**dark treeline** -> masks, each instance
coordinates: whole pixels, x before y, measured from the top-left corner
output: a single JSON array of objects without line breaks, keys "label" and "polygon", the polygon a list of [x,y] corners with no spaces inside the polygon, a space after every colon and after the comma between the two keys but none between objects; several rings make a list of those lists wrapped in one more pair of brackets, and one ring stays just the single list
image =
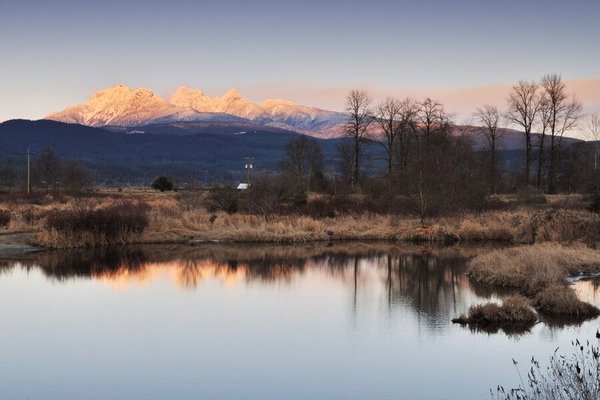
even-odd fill
[{"label": "dark treeline", "polygon": [[[336,168],[329,171],[324,169],[323,155],[316,141],[305,137],[291,138],[286,147],[286,157],[278,173],[256,178],[246,196],[236,196],[236,191],[230,191],[228,196],[215,196],[215,207],[231,211],[243,208],[247,211],[268,214],[284,208],[285,204],[305,204],[307,191],[327,194],[329,202],[351,194],[354,203],[360,198],[364,209],[379,212],[410,212],[419,214],[422,221],[427,217],[460,210],[480,210],[493,204],[496,194],[515,194],[526,202],[545,202],[544,194],[563,193],[589,193],[598,191],[598,172],[596,143],[582,141],[566,146],[563,139],[584,118],[581,105],[567,90],[559,75],[546,75],[540,82],[520,82],[513,86],[507,99],[505,112],[492,105],[479,106],[473,113],[474,124],[456,125],[442,104],[430,98],[424,100],[387,98],[379,104],[373,104],[367,91],[353,90],[347,95],[345,104],[348,119],[343,131],[347,139],[339,144]],[[503,152],[503,139],[508,127],[521,129],[525,151]],[[591,117],[589,130],[595,140],[600,139],[598,117]],[[367,150],[373,147],[383,148],[384,160],[373,160]],[[478,136],[486,144],[478,151],[472,143]],[[373,173],[373,164],[380,166],[379,172]]]},{"label": "dark treeline", "polygon": [[62,160],[52,148],[47,146],[43,148],[39,154],[30,153],[28,164],[16,166],[13,162],[6,161],[0,164],[0,190],[5,192],[13,190],[20,190],[24,192],[35,190],[39,191],[54,192],[62,191],[73,192],[80,192],[90,187],[93,183],[88,170],[82,163],[76,160]]},{"label": "dark treeline", "polygon": [[[595,143],[579,143],[566,149],[563,135],[578,126],[583,117],[582,104],[569,92],[558,74],[548,74],[539,82],[520,82],[513,86],[507,99],[505,112],[492,105],[479,106],[473,114],[474,126],[457,126],[441,104],[429,98],[424,100],[387,98],[379,104],[373,105],[367,92],[354,90],[346,97],[346,108],[349,118],[345,133],[355,145],[339,152],[343,160],[341,168],[354,193],[365,187],[366,177],[362,175],[361,154],[365,146],[372,142],[382,145],[385,150],[387,167],[382,175],[388,180],[388,190],[418,198],[421,202],[432,202],[427,192],[436,191],[451,202],[470,200],[460,198],[465,195],[464,184],[474,193],[483,190],[488,194],[509,193],[521,190],[531,190],[531,186],[544,193],[593,191],[597,185],[594,172],[597,168]],[[513,168],[502,161],[503,137],[508,127],[523,131],[524,156],[522,162],[513,163]],[[598,141],[598,117],[591,117],[588,129],[593,139]],[[476,136],[483,138],[484,148],[476,153],[470,143]]]}]

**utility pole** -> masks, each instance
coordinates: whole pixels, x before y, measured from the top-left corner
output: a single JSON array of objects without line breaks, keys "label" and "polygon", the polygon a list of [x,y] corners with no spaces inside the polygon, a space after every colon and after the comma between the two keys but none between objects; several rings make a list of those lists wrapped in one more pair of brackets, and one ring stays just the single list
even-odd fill
[{"label": "utility pole", "polygon": [[250,185],[250,179],[251,171],[253,168],[253,162],[254,158],[250,157],[245,157],[245,167],[247,171],[247,180],[248,188]]},{"label": "utility pole", "polygon": [[34,153],[30,151],[30,147],[28,147],[27,151],[28,152],[22,153],[27,155],[27,193],[30,194],[31,194],[31,190],[30,173],[30,156],[36,153]]}]

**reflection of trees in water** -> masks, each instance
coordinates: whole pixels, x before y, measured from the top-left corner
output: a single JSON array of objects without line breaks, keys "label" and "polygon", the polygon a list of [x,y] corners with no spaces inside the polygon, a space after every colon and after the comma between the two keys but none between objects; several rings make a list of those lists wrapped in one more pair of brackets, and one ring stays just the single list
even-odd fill
[{"label": "reflection of trees in water", "polygon": [[321,258],[329,273],[352,286],[353,298],[353,308],[356,309],[356,304],[359,292],[367,285],[372,284],[369,277],[373,270],[359,266],[364,265],[377,269],[384,291],[386,304],[390,310],[403,303],[414,309],[417,314],[434,317],[456,312],[460,299],[461,288],[470,287],[469,283],[465,275],[467,258],[459,251],[419,251],[419,249],[392,249],[386,252],[376,252],[364,255],[356,255],[349,257],[343,254],[330,254]]},{"label": "reflection of trees in water", "polygon": [[[42,253],[23,263],[28,268],[39,266],[46,276],[61,281],[74,278],[104,279],[125,282],[129,280],[150,278],[155,271],[169,267],[174,274],[174,280],[180,288],[195,289],[204,279],[214,277],[224,280],[235,280],[242,279],[247,282],[289,282],[305,272],[307,268],[317,268],[333,278],[341,281],[352,290],[355,308],[360,291],[366,287],[384,289],[387,304],[391,308],[400,303],[406,303],[420,313],[432,315],[450,311],[456,300],[459,284],[465,280],[463,276],[465,266],[464,257],[459,253],[444,250],[427,252],[390,245],[343,244],[340,248],[315,245],[304,247],[267,246],[161,246],[111,247],[89,250],[55,251]],[[149,268],[148,263],[156,264]]]},{"label": "reflection of trees in water", "polygon": [[224,279],[235,276],[243,276],[246,281],[272,282],[277,281],[290,281],[294,275],[302,273],[307,260],[294,255],[291,259],[279,253],[271,257],[267,252],[252,252],[254,258],[243,261],[221,258],[213,252],[180,252],[168,247],[162,247],[162,251],[152,246],[113,246],[93,249],[80,249],[43,252],[19,261],[7,261],[0,263],[0,273],[11,270],[16,265],[20,265],[25,269],[39,268],[48,278],[60,281],[81,278],[115,280],[135,279],[139,281],[166,266],[175,269],[175,280],[180,287],[190,289],[196,288],[205,277],[220,277]]},{"label": "reflection of trees in water", "polygon": [[14,263],[10,262],[6,260],[2,260],[1,262],[0,260],[0,275],[7,273],[12,270]]},{"label": "reflection of trees in water", "polygon": [[428,252],[421,253],[389,254],[383,258],[378,265],[380,269],[385,269],[382,279],[386,287],[387,302],[390,308],[400,303],[405,303],[414,309],[417,314],[429,317],[434,317],[451,313],[456,313],[460,300],[460,290],[469,284],[464,274],[466,269],[466,260],[461,257],[442,257],[437,254]]},{"label": "reflection of trees in water", "polygon": [[196,288],[202,279],[202,269],[198,264],[197,260],[184,260],[181,264],[180,270],[177,276],[177,281],[180,287],[190,289]]},{"label": "reflection of trees in water", "polygon": [[226,262],[221,262],[213,260],[199,260],[187,259],[178,261],[177,282],[182,288],[195,289],[205,277],[220,277],[226,280],[228,277],[243,276],[246,281],[275,282],[283,281],[287,282],[291,281],[294,275],[302,273],[306,262],[305,260],[293,260],[285,262],[275,259],[264,258],[262,259],[244,262],[239,262],[236,260],[229,260]]},{"label": "reflection of trees in water", "polygon": [[82,249],[67,251],[52,251],[41,253],[33,260],[27,263],[27,267],[38,266],[46,276],[61,281],[76,278],[92,278],[116,276],[125,271],[132,275],[139,275],[145,271],[147,259],[143,251],[139,248],[121,247],[107,247],[92,249]]}]

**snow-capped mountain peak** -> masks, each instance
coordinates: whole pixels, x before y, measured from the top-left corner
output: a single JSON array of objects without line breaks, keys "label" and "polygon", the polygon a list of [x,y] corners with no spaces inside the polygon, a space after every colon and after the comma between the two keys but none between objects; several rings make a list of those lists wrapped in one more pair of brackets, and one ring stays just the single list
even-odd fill
[{"label": "snow-capped mountain peak", "polygon": [[146,88],[139,88],[135,90],[125,85],[117,85],[117,86],[99,91],[90,98],[86,103],[69,107],[61,112],[50,114],[45,118],[64,122],[77,123],[90,126],[100,126],[113,125],[132,126],[141,125],[148,120],[174,114],[179,111],[177,107],[156,95],[150,90]]},{"label": "snow-capped mountain peak", "polygon": [[241,94],[237,89],[233,88],[230,88],[225,94],[222,99],[234,100],[237,99],[243,99]]},{"label": "snow-capped mountain peak", "polygon": [[210,108],[210,98],[203,93],[202,90],[198,89],[190,88],[183,86],[175,91],[171,96],[169,100],[170,103],[177,106],[182,107],[190,108],[199,110],[203,109],[204,110]]},{"label": "snow-capped mountain peak", "polygon": [[153,123],[168,123],[192,121],[213,121],[218,120],[224,123],[240,123],[240,118],[251,122],[317,136],[333,136],[343,117],[343,114],[300,105],[287,100],[271,99],[258,104],[244,98],[238,90],[231,88],[221,97],[209,97],[202,90],[183,86],[178,88],[167,101],[146,88],[133,89],[125,85],[120,84],[95,93],[86,103],[69,107],[63,111],[51,114],[46,117],[48,119],[91,126],[101,126],[112,125],[133,127]]}]

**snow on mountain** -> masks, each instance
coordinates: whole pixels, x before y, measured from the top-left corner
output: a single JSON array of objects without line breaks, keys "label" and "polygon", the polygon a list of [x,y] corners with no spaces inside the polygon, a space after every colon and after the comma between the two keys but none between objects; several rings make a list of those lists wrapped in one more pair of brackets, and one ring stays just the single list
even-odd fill
[{"label": "snow on mountain", "polygon": [[270,99],[262,103],[261,106],[267,113],[258,119],[266,124],[283,128],[288,127],[292,127],[299,132],[308,134],[315,133],[319,133],[319,136],[328,136],[332,133],[337,137],[336,129],[345,121],[346,117],[343,113],[328,111],[316,108],[299,105],[289,101],[276,99]]},{"label": "snow on mountain", "polygon": [[202,92],[201,90],[192,88],[184,87],[180,87],[173,93],[169,100],[170,103],[177,106],[182,107],[199,110],[208,111],[212,109],[211,103],[211,99]]},{"label": "snow on mountain", "polygon": [[255,119],[265,114],[265,111],[258,105],[243,98],[237,90],[231,89],[222,97],[208,98],[201,90],[184,87],[179,87],[170,99],[170,103],[177,106],[190,108],[200,112],[204,112],[225,113],[248,119]]},{"label": "snow on mountain", "polygon": [[325,132],[330,133],[345,119],[344,114],[301,105],[285,100],[274,99],[266,100],[260,105],[247,100],[235,89],[231,89],[222,97],[209,98],[201,90],[184,87],[180,87],[170,98],[171,104],[191,108],[200,112],[221,112],[244,118],[269,126],[293,130],[303,133],[319,136]]},{"label": "snow on mountain", "polygon": [[97,127],[109,125],[135,126],[144,124],[147,120],[169,116],[181,111],[178,107],[157,96],[150,89],[141,88],[134,90],[122,84],[117,86],[97,92],[84,104],[70,107],[60,112],[48,115],[46,119]]},{"label": "snow on mountain", "polygon": [[182,122],[209,122],[232,123],[237,123],[252,122],[247,119],[235,116],[230,114],[217,112],[200,112],[192,109],[188,110],[179,111],[174,114],[162,117],[154,118],[145,121],[143,125],[152,124],[168,124]]},{"label": "snow on mountain", "polygon": [[246,99],[235,89],[231,89],[221,97],[209,97],[198,89],[183,87],[178,88],[167,101],[148,89],[140,88],[135,90],[123,85],[117,86],[97,92],[84,104],[72,106],[63,111],[47,115],[47,119],[96,127],[109,125],[131,127],[152,124],[167,124],[179,122],[198,122],[242,123],[247,122],[289,130],[316,136],[337,136],[340,124],[344,121],[344,114],[300,105],[284,100],[267,100],[260,105]]}]

